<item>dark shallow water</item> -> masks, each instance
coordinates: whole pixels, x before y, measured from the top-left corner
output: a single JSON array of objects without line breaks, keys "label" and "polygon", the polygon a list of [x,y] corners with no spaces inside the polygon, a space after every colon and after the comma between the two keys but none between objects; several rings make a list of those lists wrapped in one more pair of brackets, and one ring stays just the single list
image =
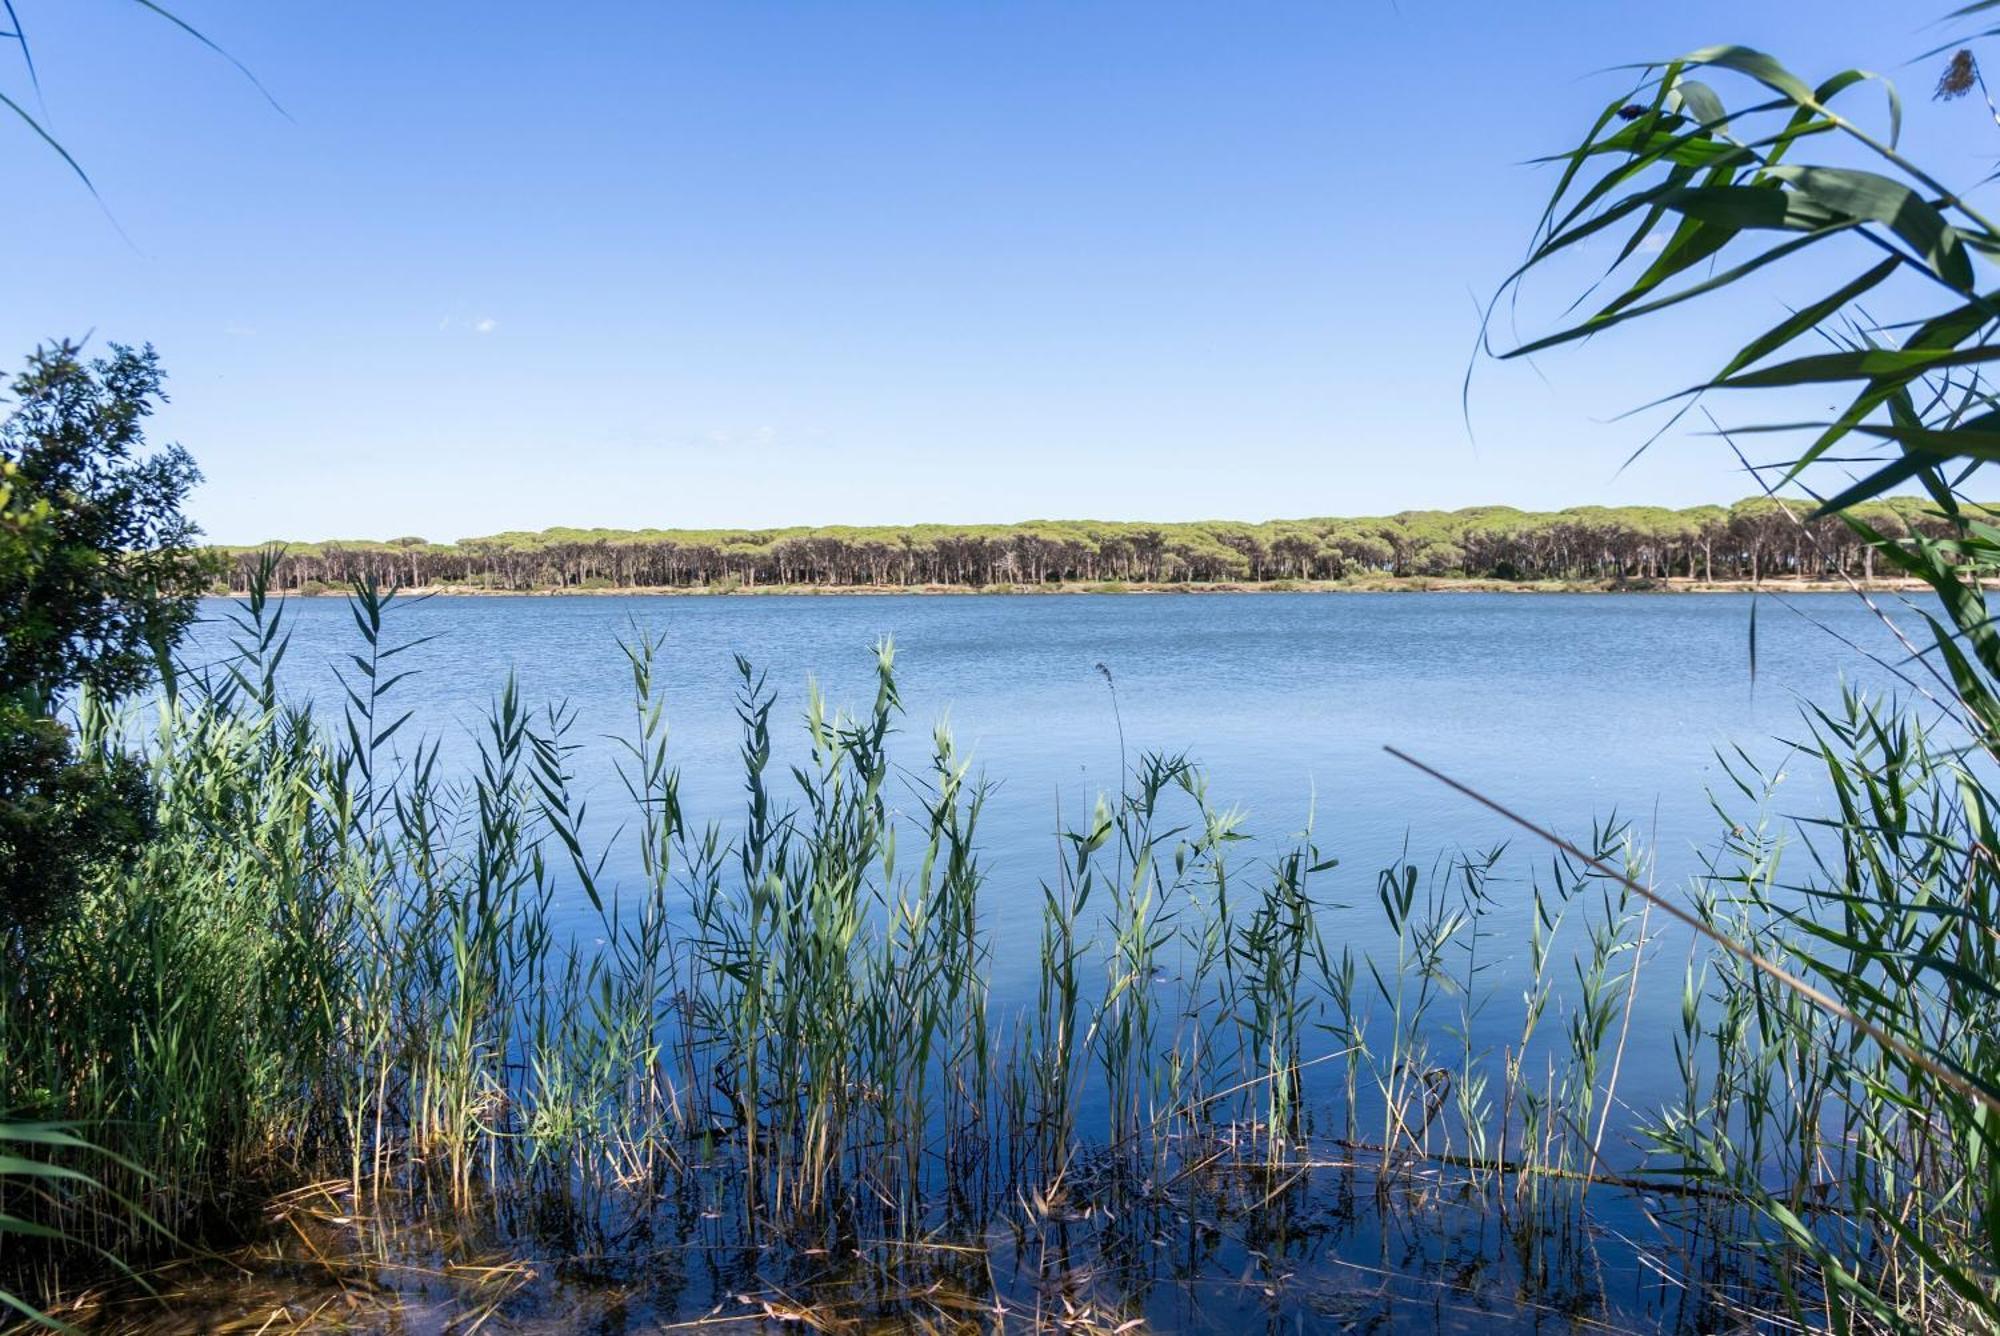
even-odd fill
[{"label": "dark shallow water", "polygon": [[189,1262],[151,1275],[155,1294],[107,1301],[78,1315],[87,1327],[150,1336],[302,1330],[462,1336],[472,1330],[624,1336],[680,1330],[869,1332],[1057,1331],[1089,1336],[1150,1332],[1197,1333],[1650,1332],[1687,1325],[1680,1283],[1636,1262],[1613,1226],[1560,1253],[1534,1255],[1489,1198],[1468,1197],[1430,1174],[1398,1175],[1392,1183],[1329,1163],[1308,1172],[1201,1185],[1168,1205],[1119,1208],[1026,1232],[1007,1229],[941,1246],[832,1248],[744,1247],[726,1226],[691,1211],[667,1212],[613,1259],[514,1231],[447,1230],[353,1222],[339,1196],[296,1193],[278,1210],[286,1222],[267,1242],[220,1259]]},{"label": "dark shallow water", "polygon": [[[625,817],[605,735],[631,730],[630,680],[618,637],[661,634],[675,758],[690,819],[733,821],[741,791],[734,655],[747,657],[779,686],[777,771],[806,752],[801,720],[809,678],[834,702],[865,709],[873,693],[874,643],[893,636],[905,714],[899,761],[915,775],[926,765],[931,724],[947,717],[962,751],[995,787],[981,823],[996,1016],[1022,1007],[1033,993],[1042,882],[1055,876],[1058,829],[1118,783],[1122,752],[1186,751],[1205,768],[1216,805],[1240,807],[1255,836],[1242,861],[1311,825],[1318,847],[1341,863],[1317,883],[1327,938],[1363,954],[1393,945],[1375,902],[1377,870],[1510,843],[1496,873],[1488,988],[1518,1001],[1532,877],[1549,854],[1492,815],[1383,753],[1385,743],[1420,757],[1539,821],[1580,839],[1613,816],[1629,821],[1653,852],[1661,885],[1684,881],[1722,832],[1709,795],[1719,789],[1746,818],[1755,810],[1728,782],[1716,752],[1739,749],[1773,774],[1783,772],[1774,815],[1813,816],[1824,797],[1811,761],[1790,762],[1802,701],[1833,702],[1845,683],[1883,691],[1894,679],[1843,639],[1895,663],[1900,648],[1858,600],[1840,594],[1757,600],[1744,596],[1238,594],[1189,596],[635,597],[436,598],[392,612],[391,640],[431,639],[399,660],[416,673],[395,690],[450,767],[472,759],[474,728],[510,671],[528,703],[563,702],[576,711],[577,769],[606,835]],[[1565,1325],[1577,1314],[1647,1329],[1672,1301],[1618,1236],[1646,1228],[1638,1201],[1605,1192],[1591,1204],[1602,1239],[1584,1251],[1593,1274],[1564,1284],[1589,1292],[1564,1314],[1565,1286],[1527,1282],[1487,1218],[1436,1183],[1400,1182],[1391,1202],[1368,1175],[1323,1168],[1287,1190],[1299,1199],[1275,1243],[1262,1217],[1204,1234],[1182,1204],[1162,1227],[1144,1229],[1125,1263],[1150,1280],[1135,1308],[1133,1275],[1116,1276],[1110,1291],[1161,1329],[1373,1330]],[[555,1251],[534,1267],[534,1306],[605,1331],[700,1313],[770,1279],[769,1269],[695,1275],[663,1302],[657,1283],[577,1284]],[[352,620],[339,599],[294,602],[289,688],[331,712],[341,697],[330,667],[356,643]],[[1632,1020],[1636,1053],[1662,1053],[1680,996],[1679,949],[1663,936]],[[1657,1105],[1673,1075],[1670,1061],[1633,1060],[1617,1093],[1634,1110]],[[988,1285],[1020,1302],[1047,1303],[1046,1239],[1035,1241],[1034,1286]],[[1519,1025],[1517,1005],[1479,1021],[1472,1042],[1496,1051]],[[187,653],[195,665],[224,655],[226,627],[200,628]],[[682,1270],[703,1254],[699,1227],[662,1248]],[[989,1242],[983,1265],[1021,1268],[1022,1242]],[[444,1287],[439,1329],[471,1311]],[[569,923],[582,936],[595,930],[577,895]],[[1640,1154],[1628,1140],[1606,1150],[1629,1168]],[[395,1329],[430,1329],[413,1308]],[[439,1285],[404,1286],[427,1306]],[[1102,1249],[1079,1274],[1105,1275]],[[607,881],[634,870],[614,856]],[[272,1284],[309,1284],[282,1268]]]}]

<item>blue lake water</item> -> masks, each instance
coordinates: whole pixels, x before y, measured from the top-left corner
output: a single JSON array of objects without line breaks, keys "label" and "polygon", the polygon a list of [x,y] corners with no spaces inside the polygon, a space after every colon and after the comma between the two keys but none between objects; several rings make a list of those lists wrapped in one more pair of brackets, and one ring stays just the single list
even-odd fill
[{"label": "blue lake water", "polygon": [[[510,673],[528,704],[573,710],[574,769],[601,839],[631,816],[606,735],[631,735],[630,675],[618,638],[659,635],[674,758],[689,819],[735,826],[742,795],[735,655],[747,657],[779,688],[773,788],[808,751],[802,723],[810,680],[834,703],[864,711],[874,695],[874,644],[893,636],[905,715],[891,750],[907,779],[889,797],[918,815],[933,723],[948,718],[961,752],[993,787],[979,827],[995,1021],[1006,1028],[1033,997],[1043,882],[1056,879],[1059,827],[1079,822],[1100,792],[1117,791],[1124,752],[1186,751],[1205,768],[1214,804],[1239,808],[1254,839],[1238,848],[1234,885],[1255,881],[1257,864],[1306,826],[1337,866],[1314,881],[1329,945],[1392,958],[1395,945],[1376,900],[1378,870],[1506,844],[1479,953],[1485,1009],[1450,998],[1427,1027],[1438,1063],[1469,1046],[1485,1065],[1512,1050],[1531,1072],[1560,1038],[1575,979],[1566,957],[1584,946],[1573,920],[1560,929],[1555,993],[1535,1045],[1519,1050],[1533,879],[1549,875],[1549,849],[1381,750],[1393,744],[1582,843],[1596,824],[1623,817],[1654,853],[1661,886],[1684,884],[1724,832],[1710,792],[1739,820],[1757,816],[1716,756],[1739,748],[1779,782],[1769,816],[1818,816],[1827,794],[1815,760],[1792,753],[1804,702],[1834,703],[1845,684],[1879,692],[1895,687],[1905,651],[1859,600],[1843,597],[1265,594],[1191,596],[477,597],[395,605],[388,642],[424,641],[399,658],[393,709],[416,712],[394,745],[406,756],[420,735],[438,740],[442,769],[469,774],[481,720]],[[1192,1227],[1166,1228],[1111,1285],[1161,1329],[1564,1330],[1571,1303],[1586,1330],[1684,1327],[1677,1291],[1639,1258],[1656,1229],[1638,1193],[1592,1196],[1587,1275],[1529,1278],[1489,1216],[1415,1176],[1390,1193],[1338,1168],[1339,1153],[1282,1229],[1230,1224],[1212,1243]],[[1661,931],[1646,954],[1605,1159],[1614,1169],[1647,1165],[1636,1125],[1670,1096],[1686,939]],[[333,671],[361,644],[342,600],[294,601],[286,690],[337,721],[343,693]],[[1339,1068],[1307,1050],[1308,1135],[1338,1147]],[[229,604],[213,603],[185,649],[191,668],[224,660]],[[1048,1258],[1009,1257],[1004,1230],[989,1240],[995,1272],[1039,1294]],[[655,1296],[659,1313],[694,1316],[751,1282],[710,1278],[710,1290]],[[556,903],[584,950],[602,924],[573,889]],[[588,1290],[552,1302],[566,1330],[601,1301]],[[604,881],[636,884],[637,853],[615,846]],[[1079,1126],[1104,1126],[1088,1093]],[[1262,1291],[1241,1277],[1285,1276]]]},{"label": "blue lake water", "polygon": [[[1752,600],[1747,596],[1266,593],[1186,596],[491,597],[430,599],[391,612],[391,641],[433,637],[397,661],[415,672],[394,695],[417,715],[397,744],[421,731],[442,741],[446,767],[472,759],[474,729],[509,672],[529,704],[564,702],[575,710],[578,778],[606,835],[626,814],[606,734],[631,732],[630,679],[618,637],[661,634],[672,748],[690,818],[732,821],[741,793],[734,654],[747,657],[779,687],[777,775],[806,752],[802,720],[809,678],[835,703],[865,710],[873,695],[874,643],[893,636],[906,717],[895,755],[914,777],[925,773],[932,724],[947,717],[962,752],[995,787],[980,825],[998,1009],[1019,1003],[1034,971],[1043,879],[1055,878],[1058,823],[1079,821],[1097,794],[1118,787],[1121,716],[1127,753],[1186,750],[1207,770],[1214,802],[1241,808],[1262,849],[1312,824],[1317,845],[1341,864],[1318,881],[1329,939],[1364,952],[1387,935],[1375,903],[1376,871],[1403,858],[1427,867],[1441,854],[1510,842],[1500,878],[1503,934],[1511,885],[1523,942],[1529,926],[1525,881],[1550,855],[1497,818],[1384,753],[1394,744],[1559,831],[1586,839],[1594,822],[1624,817],[1656,852],[1663,886],[1689,875],[1721,831],[1708,794],[1726,789],[1736,811],[1753,809],[1728,783],[1716,751],[1736,747],[1786,776],[1778,813],[1817,813],[1824,795],[1810,759],[1788,767],[1785,739],[1802,736],[1801,701],[1834,701],[1844,682],[1882,691],[1893,677],[1837,636],[1895,663],[1900,647],[1858,599],[1838,594],[1758,600],[1752,675]],[[294,601],[288,687],[335,711],[341,695],[331,671],[359,641],[340,599]],[[1676,962],[1635,1023],[1664,1025],[1680,990]],[[186,657],[196,665],[224,654],[227,628],[213,619],[191,638]],[[1628,1093],[1647,1096],[1643,1070]],[[913,811],[916,792],[891,794]]]}]

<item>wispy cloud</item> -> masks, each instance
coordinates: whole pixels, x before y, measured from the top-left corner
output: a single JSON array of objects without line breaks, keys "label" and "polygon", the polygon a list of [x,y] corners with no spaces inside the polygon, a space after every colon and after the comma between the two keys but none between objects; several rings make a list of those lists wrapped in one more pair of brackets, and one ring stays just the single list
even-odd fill
[{"label": "wispy cloud", "polygon": [[750,429],[715,429],[705,433],[707,444],[722,448],[770,446],[776,442],[778,435],[776,428],[768,425]]},{"label": "wispy cloud", "polygon": [[486,316],[473,321],[471,328],[474,332],[481,335],[489,334],[495,331],[498,327],[499,322],[494,317]]},{"label": "wispy cloud", "polygon": [[665,448],[676,450],[760,452],[783,447],[796,447],[811,444],[825,437],[825,430],[816,428],[801,431],[770,425],[735,424],[714,427],[635,425],[629,431],[623,443],[633,449],[647,451]]}]

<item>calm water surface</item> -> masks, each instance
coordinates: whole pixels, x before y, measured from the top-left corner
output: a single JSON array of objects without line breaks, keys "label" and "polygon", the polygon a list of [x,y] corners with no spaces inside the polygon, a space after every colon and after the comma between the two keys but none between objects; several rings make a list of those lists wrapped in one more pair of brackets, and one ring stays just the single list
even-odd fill
[{"label": "calm water surface", "polygon": [[[1894,663],[1900,648],[1858,599],[1835,594],[1762,599],[1755,618],[1756,672],[1751,672],[1752,600],[1749,596],[1430,594],[1007,595],[1003,596],[459,597],[393,607],[390,640],[430,639],[398,660],[414,672],[393,697],[453,763],[471,760],[476,728],[510,672],[528,704],[573,707],[579,779],[608,830],[623,800],[606,735],[631,733],[630,678],[618,639],[661,634],[673,752],[692,819],[732,819],[741,790],[734,655],[747,657],[781,693],[773,719],[781,763],[803,757],[807,683],[816,681],[832,704],[865,711],[873,697],[874,644],[892,637],[905,712],[898,762],[921,776],[934,723],[948,722],[962,755],[995,787],[982,822],[993,927],[1003,941],[1038,924],[1040,880],[1054,873],[1055,832],[1119,782],[1121,716],[1126,754],[1185,751],[1207,771],[1216,804],[1241,808],[1250,832],[1277,840],[1311,827],[1323,852],[1342,860],[1328,887],[1335,900],[1373,899],[1374,872],[1405,855],[1425,865],[1438,853],[1519,841],[1518,832],[1382,752],[1392,744],[1573,837],[1612,817],[1629,821],[1659,855],[1663,881],[1692,870],[1719,830],[1708,792],[1730,789],[1716,751],[1739,746],[1767,767],[1782,768],[1804,701],[1833,702],[1845,682],[1881,692],[1899,684],[1829,630]],[[332,673],[360,643],[341,599],[294,600],[288,688],[335,712],[342,696]],[[226,654],[229,604],[214,602],[187,650],[192,663]],[[1809,766],[1800,766],[1780,811],[1816,812],[1821,796]]]},{"label": "calm water surface", "polygon": [[[630,815],[606,734],[630,734],[633,717],[621,636],[663,635],[672,750],[690,820],[735,822],[741,790],[734,655],[745,656],[777,686],[775,784],[806,752],[802,722],[812,680],[834,704],[865,711],[873,698],[874,644],[892,637],[905,714],[895,758],[920,782],[936,722],[948,721],[961,752],[994,787],[981,826],[999,1000],[1033,976],[1043,880],[1055,877],[1058,823],[1078,823],[1098,794],[1118,787],[1121,717],[1126,754],[1185,751],[1207,771],[1215,805],[1238,808],[1266,846],[1311,827],[1321,851],[1342,864],[1320,883],[1333,933],[1363,950],[1385,933],[1375,906],[1375,873],[1405,857],[1427,869],[1440,855],[1511,844],[1502,875],[1523,885],[1548,859],[1516,830],[1383,752],[1386,743],[1419,757],[1581,843],[1599,821],[1626,820],[1655,852],[1663,885],[1691,874],[1719,834],[1711,790],[1746,814],[1754,810],[1728,782],[1716,752],[1737,747],[1790,781],[1779,787],[1779,814],[1814,814],[1824,798],[1811,762],[1786,768],[1803,701],[1833,702],[1845,682],[1879,692],[1899,684],[1830,631],[1893,664],[1900,647],[1857,598],[1835,594],[1759,600],[1751,671],[1753,600],[1747,595],[1271,594],[1011,596],[461,597],[392,606],[390,640],[428,640],[397,661],[415,672],[394,694],[451,763],[470,764],[476,728],[510,672],[529,705],[574,708],[578,780],[605,835]],[[360,643],[343,600],[295,599],[287,684],[329,712],[342,700],[333,672]],[[195,664],[226,654],[229,604],[213,602],[188,651]]]},{"label": "calm water surface", "polygon": [[[1220,594],[1192,596],[445,597],[393,610],[391,639],[433,638],[399,660],[418,672],[394,693],[453,760],[470,756],[473,730],[510,672],[529,704],[566,703],[577,711],[579,741],[630,730],[629,676],[617,640],[636,632],[662,634],[673,748],[692,812],[725,817],[740,794],[733,655],[747,656],[779,689],[780,760],[800,755],[807,683],[816,680],[832,703],[865,710],[872,697],[873,644],[892,637],[906,714],[899,760],[921,769],[933,723],[948,720],[961,751],[996,787],[984,825],[996,927],[1034,908],[1036,881],[1050,871],[1058,815],[1073,821],[1097,792],[1117,787],[1121,745],[1112,694],[1097,664],[1112,672],[1128,752],[1186,751],[1208,771],[1216,800],[1243,808],[1252,831],[1284,837],[1312,823],[1320,844],[1359,877],[1399,855],[1490,843],[1503,833],[1497,821],[1383,753],[1385,743],[1406,750],[1567,833],[1616,813],[1637,825],[1670,862],[1716,833],[1705,791],[1724,780],[1714,752],[1737,744],[1772,764],[1785,754],[1774,738],[1799,736],[1799,701],[1832,701],[1845,681],[1879,691],[1893,684],[1887,672],[1834,640],[1828,628],[1892,660],[1897,645],[1858,601],[1842,594],[1762,600],[1756,620],[1756,674],[1750,668],[1752,601],[1747,595]],[[359,642],[342,601],[296,600],[287,684],[331,711],[341,699],[331,672]],[[618,798],[609,745],[588,746],[577,765],[602,805]],[[225,653],[227,604],[211,603],[188,651],[195,664]]]},{"label": "calm water surface", "polygon": [[[1879,692],[1895,684],[1891,673],[1829,632],[1895,663],[1899,646],[1858,600],[1834,594],[1757,601],[1754,674],[1749,596],[1361,595],[1249,594],[1188,596],[448,597],[396,608],[390,640],[430,639],[398,661],[417,672],[395,691],[450,766],[473,760],[477,725],[510,672],[530,704],[564,703],[576,712],[577,770],[602,835],[629,816],[604,735],[631,732],[632,712],[620,636],[661,635],[674,753],[690,818],[734,824],[741,792],[734,655],[747,657],[779,687],[777,776],[806,753],[801,721],[810,680],[833,702],[865,710],[873,695],[874,643],[893,637],[905,711],[898,761],[920,782],[934,722],[948,719],[961,751],[994,787],[981,826],[997,1014],[1031,1000],[1043,880],[1055,877],[1058,829],[1119,783],[1122,723],[1125,753],[1186,751],[1205,768],[1216,805],[1239,807],[1252,833],[1244,863],[1305,828],[1339,865],[1318,882],[1329,940],[1365,952],[1390,941],[1375,902],[1377,870],[1405,859],[1426,867],[1451,852],[1512,845],[1500,868],[1493,989],[1492,1032],[1472,1036],[1490,1052],[1517,1036],[1530,881],[1550,855],[1469,802],[1383,753],[1385,743],[1405,750],[1580,841],[1613,816],[1628,820],[1656,853],[1662,884],[1690,876],[1721,831],[1710,790],[1750,817],[1716,755],[1738,746],[1771,772],[1790,771],[1773,810],[1780,816],[1817,814],[1825,793],[1810,759],[1788,764],[1803,701],[1833,702],[1845,682]],[[332,715],[342,699],[332,668],[359,642],[342,601],[296,601],[288,687]],[[1678,1013],[1681,950],[1664,938],[1633,1022],[1635,1043],[1665,1045]],[[1325,1235],[1364,1226],[1378,1265],[1431,1272],[1452,1259],[1390,1262],[1391,1217],[1369,1209]],[[1658,1106],[1672,1063],[1632,1063],[1618,1095],[1632,1109]],[[216,603],[188,647],[190,663],[217,662],[227,653],[226,604]],[[1338,1279],[1355,1245],[1329,1240],[1305,1268]],[[1625,1258],[1636,1325],[1657,1321],[1642,1270]],[[1419,1305],[1390,1325],[1423,1329],[1461,1324]],[[1613,1228],[1641,1226],[1630,1201],[1607,1204]],[[565,910],[580,937],[596,930],[578,895]],[[1640,1152],[1629,1139],[1614,1153],[1631,1164]],[[1237,1310],[1211,1296],[1211,1321]],[[914,786],[891,797],[915,812]],[[636,853],[610,871],[635,872]]]}]

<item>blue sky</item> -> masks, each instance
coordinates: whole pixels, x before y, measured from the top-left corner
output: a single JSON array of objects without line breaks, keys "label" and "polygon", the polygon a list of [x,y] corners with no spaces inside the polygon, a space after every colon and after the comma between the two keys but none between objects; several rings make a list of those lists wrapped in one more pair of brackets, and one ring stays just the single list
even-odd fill
[{"label": "blue sky", "polygon": [[[1983,176],[1993,155],[1972,108],[1925,102],[1934,69],[1893,67],[1931,42],[1926,9],[1851,0],[1795,5],[1283,0],[1252,4],[1033,0],[734,0],[528,5],[499,0],[175,0],[174,8],[254,69],[289,118],[217,58],[127,0],[16,0],[38,58],[46,117],[102,191],[102,209],[23,128],[0,129],[11,206],[0,350],[67,334],[157,344],[173,379],[157,434],[186,444],[208,474],[193,511],[217,540],[471,534],[551,525],[682,526],[1326,515],[1504,502],[1528,507],[1731,499],[1752,490],[1717,441],[1677,434],[1619,473],[1643,429],[1610,416],[1700,375],[1719,335],[1776,318],[1783,289],[1748,294],[1689,318],[1525,364],[1480,368],[1468,438],[1458,395],[1483,296],[1518,258],[1550,178],[1522,162],[1573,141],[1617,81],[1590,71],[1726,39],[1767,47],[1810,76],[1857,63],[1890,67],[1910,95],[1912,144],[1962,181]],[[0,88],[27,93],[18,62],[0,52]]]}]

